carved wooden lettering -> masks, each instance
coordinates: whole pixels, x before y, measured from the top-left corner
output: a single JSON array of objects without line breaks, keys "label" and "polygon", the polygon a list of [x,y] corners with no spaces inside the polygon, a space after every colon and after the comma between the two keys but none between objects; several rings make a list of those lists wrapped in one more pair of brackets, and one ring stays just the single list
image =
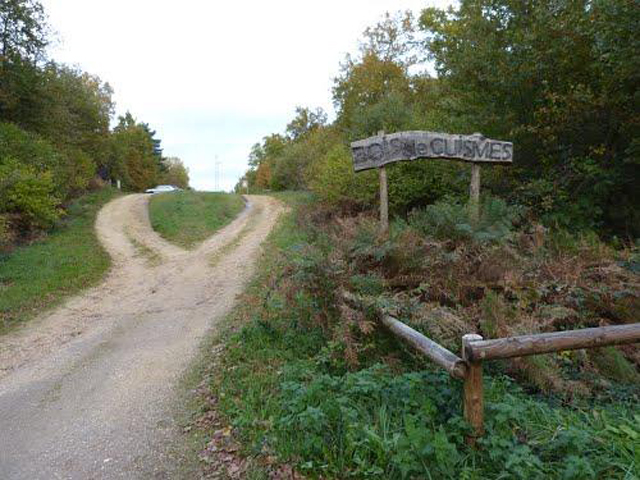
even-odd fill
[{"label": "carved wooden lettering", "polygon": [[354,142],[351,145],[355,171],[378,168],[384,165],[398,161],[413,160],[424,158],[436,158],[453,159],[471,162],[499,164],[507,164],[513,162],[513,143],[488,139],[479,134],[469,135],[461,135],[420,131],[408,131],[376,136]]}]

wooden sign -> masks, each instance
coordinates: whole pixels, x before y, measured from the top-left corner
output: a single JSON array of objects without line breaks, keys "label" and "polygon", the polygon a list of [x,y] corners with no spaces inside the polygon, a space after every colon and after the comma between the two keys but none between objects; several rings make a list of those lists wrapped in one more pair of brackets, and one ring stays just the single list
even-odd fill
[{"label": "wooden sign", "polygon": [[380,167],[393,162],[429,158],[455,159],[474,163],[507,164],[513,162],[513,143],[488,139],[479,134],[462,135],[420,131],[409,131],[383,135],[379,135],[351,143],[355,172]]},{"label": "wooden sign", "polygon": [[428,158],[456,159],[472,163],[470,189],[470,216],[473,223],[477,223],[479,216],[480,184],[480,164],[510,164],[513,160],[513,143],[485,138],[482,134],[465,135],[420,131],[401,132],[385,135],[384,131],[379,131],[378,135],[351,143],[354,168],[356,172],[375,168],[379,168],[380,182],[380,233],[388,236],[388,202],[386,164],[395,162]]}]

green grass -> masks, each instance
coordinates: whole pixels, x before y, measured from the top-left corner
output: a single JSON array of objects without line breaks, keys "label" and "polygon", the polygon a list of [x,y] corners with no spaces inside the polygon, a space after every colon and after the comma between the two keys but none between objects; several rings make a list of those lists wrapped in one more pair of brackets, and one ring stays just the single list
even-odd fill
[{"label": "green grass", "polygon": [[56,305],[66,298],[89,286],[95,285],[103,276],[110,266],[110,258],[100,245],[94,230],[95,217],[102,206],[118,194],[116,190],[108,188],[80,197],[68,207],[65,219],[59,223],[49,235],[37,242],[0,255],[0,334],[5,333],[32,318],[39,313]]},{"label": "green grass", "polygon": [[[199,380],[204,381],[215,404],[201,402],[194,413],[196,417],[213,408],[218,418],[234,428],[244,456],[253,459],[253,470],[267,463],[289,464],[311,478],[441,479],[446,478],[635,479],[640,473],[640,416],[637,393],[611,388],[605,397],[568,401],[549,395],[532,395],[503,375],[485,376],[486,433],[477,450],[467,446],[464,439],[470,431],[461,414],[462,383],[431,367],[401,355],[391,368],[380,360],[402,346],[374,335],[368,345],[373,361],[350,370],[343,360],[342,331],[327,331],[322,321],[328,290],[305,291],[305,277],[315,269],[309,246],[323,241],[297,221],[295,211],[285,216],[269,238],[255,278],[224,324],[227,330],[209,344],[199,365]],[[212,432],[198,432],[201,450]],[[212,344],[225,344],[222,354],[210,354]],[[262,474],[252,470],[256,478],[270,478],[267,465]],[[299,287],[293,294],[286,285]]]},{"label": "green grass", "polygon": [[232,221],[244,209],[244,202],[241,196],[232,194],[220,193],[186,191],[154,195],[150,200],[149,213],[152,227],[164,238],[173,243],[186,248],[191,248],[209,237],[218,230]]}]

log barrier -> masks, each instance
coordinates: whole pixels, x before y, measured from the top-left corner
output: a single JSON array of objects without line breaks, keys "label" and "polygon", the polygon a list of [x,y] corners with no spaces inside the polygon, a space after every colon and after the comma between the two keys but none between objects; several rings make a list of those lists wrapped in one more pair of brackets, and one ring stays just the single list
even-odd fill
[{"label": "log barrier", "polygon": [[[467,443],[475,447],[476,440],[484,434],[484,405],[482,363],[485,361],[542,354],[570,350],[628,344],[640,342],[640,323],[554,332],[485,340],[478,334],[467,334],[462,337],[462,358],[390,315],[377,309],[379,320],[389,331],[449,373],[453,377],[464,381],[463,413],[473,432],[467,438]],[[344,301],[359,307],[372,303],[349,292],[344,291],[339,294]]]}]

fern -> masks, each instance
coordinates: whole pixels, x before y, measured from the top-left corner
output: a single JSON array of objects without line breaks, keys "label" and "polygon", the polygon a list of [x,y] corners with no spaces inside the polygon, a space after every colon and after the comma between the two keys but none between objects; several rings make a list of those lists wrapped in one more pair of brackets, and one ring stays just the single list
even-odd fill
[{"label": "fern", "polygon": [[468,206],[456,201],[441,201],[410,213],[409,224],[424,235],[433,237],[440,240],[467,241],[481,244],[506,242],[512,238],[514,225],[521,217],[523,213],[522,207],[508,205],[501,199],[489,197],[482,204],[478,222],[474,224],[470,221],[470,214]]}]

